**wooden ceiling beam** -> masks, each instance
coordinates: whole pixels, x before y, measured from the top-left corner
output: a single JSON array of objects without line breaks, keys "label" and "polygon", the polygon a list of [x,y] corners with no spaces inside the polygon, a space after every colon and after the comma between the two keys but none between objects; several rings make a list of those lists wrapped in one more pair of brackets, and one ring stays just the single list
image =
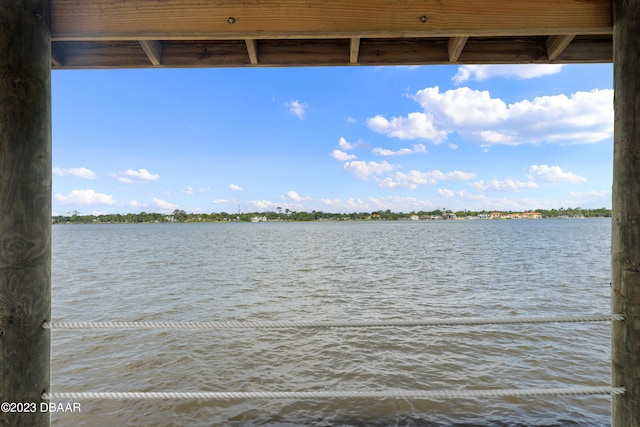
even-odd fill
[{"label": "wooden ceiling beam", "polygon": [[612,34],[612,11],[611,0],[447,0],[405,0],[398,2],[383,0],[333,0],[311,1],[287,0],[176,0],[50,0],[52,41],[143,40],[219,40],[308,38],[397,37],[516,36],[580,34],[585,35]]},{"label": "wooden ceiling beam", "polygon": [[575,35],[558,35],[554,36],[551,36],[547,39],[546,44],[547,54],[549,61],[553,61],[557,59],[560,55],[568,46],[575,37]]},{"label": "wooden ceiling beam", "polygon": [[59,51],[61,49],[59,49],[54,45],[52,45],[51,54],[52,69],[53,68],[60,68],[62,67],[64,63],[63,61],[63,57]]},{"label": "wooden ceiling beam", "polygon": [[448,46],[449,62],[457,62],[468,39],[468,37],[451,37],[448,42]]},{"label": "wooden ceiling beam", "polygon": [[[52,44],[52,49],[60,50],[64,52],[62,64],[58,69],[90,69],[113,68],[149,68],[154,67],[137,41],[125,41],[123,42],[60,42]],[[160,66],[166,66],[164,59]]]},{"label": "wooden ceiling beam", "polygon": [[246,39],[245,41],[251,65],[257,65],[259,64],[258,53],[258,45],[257,40],[253,39]]},{"label": "wooden ceiling beam", "polygon": [[[325,39],[319,40],[301,39],[253,40],[162,41],[162,55],[160,65],[153,65],[137,41],[53,42],[51,47],[53,69],[124,68],[216,67],[327,66],[368,65],[408,65],[451,64],[450,39],[446,37],[399,39],[363,38],[356,43],[353,39]],[[471,38],[466,42],[457,62],[461,64],[548,64],[548,37],[501,37]],[[611,36],[576,36],[553,62],[558,63],[611,63],[613,56],[613,47]],[[255,49],[255,53],[248,54],[249,49]],[[354,50],[357,44],[357,57]]]},{"label": "wooden ceiling beam", "polygon": [[162,47],[159,41],[155,40],[138,40],[142,48],[152,64],[156,66],[161,65],[162,53]]},{"label": "wooden ceiling beam", "polygon": [[[363,38],[356,43],[353,39],[325,39],[321,40],[299,39],[249,41],[245,40],[201,41],[162,41],[161,65],[153,65],[137,41],[52,42],[53,66],[58,69],[186,67],[310,66],[451,64],[450,38],[436,38],[397,39]],[[516,38],[471,38],[466,42],[457,62],[469,64],[549,63],[547,44],[548,36]],[[612,61],[612,41],[610,36],[576,36],[553,62],[558,63],[604,63]],[[255,57],[248,51],[255,48]],[[354,50],[357,45],[357,56]]]},{"label": "wooden ceiling beam", "polygon": [[609,63],[613,61],[613,44],[611,39],[607,38],[596,39],[582,38],[577,36],[564,50],[553,63]]},{"label": "wooden ceiling beam", "polygon": [[360,38],[358,37],[352,37],[350,40],[350,64],[356,64],[358,63],[360,44]]}]

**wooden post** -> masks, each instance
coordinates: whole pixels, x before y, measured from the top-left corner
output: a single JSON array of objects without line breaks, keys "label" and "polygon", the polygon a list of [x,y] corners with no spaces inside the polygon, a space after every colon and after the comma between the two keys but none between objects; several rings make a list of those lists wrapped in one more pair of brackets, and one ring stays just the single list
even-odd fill
[{"label": "wooden post", "polygon": [[49,0],[0,0],[0,402],[14,402],[14,406],[3,405],[0,414],[0,426],[49,426],[49,411],[41,411],[41,394],[50,388],[50,333],[42,327],[42,322],[50,320],[51,209],[51,73],[49,15]]},{"label": "wooden post", "polygon": [[614,53],[614,87],[615,93],[613,201],[612,206],[612,313],[623,313],[626,317],[625,322],[612,322],[612,386],[623,386],[627,389],[625,394],[612,397],[612,427],[640,427],[640,41],[640,0],[614,0],[614,29],[613,33]]}]

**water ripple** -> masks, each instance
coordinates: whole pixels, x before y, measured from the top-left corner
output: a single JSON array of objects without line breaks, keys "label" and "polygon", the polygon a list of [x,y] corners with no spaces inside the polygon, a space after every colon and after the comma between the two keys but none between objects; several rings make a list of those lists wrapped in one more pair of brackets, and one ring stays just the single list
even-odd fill
[{"label": "water ripple", "polygon": [[[53,321],[229,321],[360,320],[447,317],[531,316],[609,313],[610,269],[609,220],[544,221],[458,221],[424,222],[218,224],[53,226]],[[607,324],[552,324],[358,329],[290,330],[70,332],[54,331],[52,373],[54,391],[256,391],[474,389],[586,386],[609,383],[610,330]],[[232,401],[225,402],[179,401],[83,402],[81,414],[53,414],[52,425],[278,426],[608,426],[610,400],[605,396],[586,397],[424,400]]]}]

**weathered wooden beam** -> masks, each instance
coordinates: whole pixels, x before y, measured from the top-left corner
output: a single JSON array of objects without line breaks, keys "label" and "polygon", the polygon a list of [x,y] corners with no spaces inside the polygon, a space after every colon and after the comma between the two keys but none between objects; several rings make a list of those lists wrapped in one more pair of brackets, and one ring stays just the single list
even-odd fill
[{"label": "weathered wooden beam", "polygon": [[469,37],[463,36],[461,37],[451,37],[448,42],[448,49],[449,61],[454,62],[458,61],[459,57],[463,50],[466,43]]},{"label": "weathered wooden beam", "polygon": [[156,66],[161,65],[162,53],[162,47],[159,41],[155,40],[138,40],[139,43],[152,64]]},{"label": "weathered wooden beam", "polygon": [[623,322],[612,322],[612,385],[623,386],[626,390],[625,394],[612,396],[612,427],[636,427],[640,425],[640,197],[640,102],[640,51],[637,44],[640,39],[640,0],[614,0],[613,62],[614,80],[614,158],[612,216],[612,287],[611,300],[613,313],[623,313],[627,319]]},{"label": "weathered wooden beam", "polygon": [[358,62],[359,53],[360,45],[360,37],[352,37],[350,40],[350,61],[348,61],[352,64],[357,64]]},{"label": "weathered wooden beam", "polygon": [[0,402],[13,402],[28,405],[28,411],[0,411],[0,426],[49,426],[49,412],[41,411],[42,393],[50,390],[50,332],[42,327],[44,321],[50,321],[51,303],[50,287],[51,249],[51,60],[48,0],[8,0],[0,2],[0,112]]},{"label": "weathered wooden beam", "polygon": [[401,41],[390,39],[377,39],[362,39],[360,44],[359,59],[359,65],[406,65],[439,64],[448,63],[447,42],[445,38],[433,39],[408,39]]},{"label": "weathered wooden beam", "polygon": [[[479,38],[472,38],[467,41],[463,50],[458,59],[458,63],[473,64],[517,64],[540,63],[547,63],[546,53],[543,42],[538,38],[525,38],[504,40],[500,38],[493,38],[489,39]],[[448,40],[443,53],[445,62],[449,62],[448,45]]]},{"label": "weathered wooden beam", "polygon": [[313,66],[324,66],[337,64],[344,65],[348,65],[350,60],[349,49],[349,42],[345,39],[336,40],[331,38],[330,40],[266,40],[261,42],[260,47],[260,57],[261,65],[274,66],[299,66],[302,64]]},{"label": "weathered wooden beam", "polygon": [[211,0],[204,2],[199,0],[109,0],[50,0],[52,12],[51,23],[53,40],[159,40],[313,38],[390,37],[519,36],[553,34],[611,34],[612,28],[611,0],[447,0],[405,0],[398,2],[383,0],[328,0],[318,1],[280,0]]},{"label": "weathered wooden beam", "polygon": [[[146,54],[141,48],[139,41],[119,41],[117,42],[54,42],[52,47],[63,50],[64,54],[62,69],[111,68],[148,68],[157,67],[152,64]],[[167,49],[166,45],[163,49],[163,59],[160,67],[166,66],[167,62]]]},{"label": "weathered wooden beam", "polygon": [[59,53],[58,53],[52,49],[51,58],[51,60],[52,66],[57,67],[59,67],[58,68],[63,66],[63,62]]},{"label": "weathered wooden beam", "polygon": [[259,64],[257,40],[253,39],[246,39],[245,41],[251,65],[257,65]]},{"label": "weathered wooden beam", "polygon": [[613,60],[613,47],[612,40],[608,38],[586,39],[577,36],[553,62],[556,63],[611,63]]},{"label": "weathered wooden beam", "polygon": [[569,35],[560,35],[550,36],[547,40],[546,45],[548,60],[552,61],[556,60],[560,55],[568,46],[575,37],[574,33]]},{"label": "weathered wooden beam", "polygon": [[[159,66],[152,65],[137,41],[54,42],[52,48],[60,53],[61,65],[56,69],[193,67],[302,66],[341,66],[354,65],[351,39],[332,39],[328,40],[308,39],[256,40],[258,64],[252,64],[245,40],[162,41],[162,62]],[[450,64],[447,38],[399,39],[362,39],[358,45],[357,65],[411,65]],[[546,47],[547,36],[528,38],[473,38],[468,40],[458,59],[458,63],[478,64],[549,63]],[[578,36],[560,55],[554,63],[606,63],[612,61],[612,45],[611,36]]]}]

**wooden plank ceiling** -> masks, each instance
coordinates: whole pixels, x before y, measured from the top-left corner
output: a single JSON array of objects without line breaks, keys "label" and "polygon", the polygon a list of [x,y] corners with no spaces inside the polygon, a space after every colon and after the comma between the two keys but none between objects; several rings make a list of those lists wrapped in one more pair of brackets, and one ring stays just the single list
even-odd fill
[{"label": "wooden plank ceiling", "polygon": [[53,69],[195,67],[310,66],[529,63],[588,63],[612,61],[612,0],[50,0]]}]

